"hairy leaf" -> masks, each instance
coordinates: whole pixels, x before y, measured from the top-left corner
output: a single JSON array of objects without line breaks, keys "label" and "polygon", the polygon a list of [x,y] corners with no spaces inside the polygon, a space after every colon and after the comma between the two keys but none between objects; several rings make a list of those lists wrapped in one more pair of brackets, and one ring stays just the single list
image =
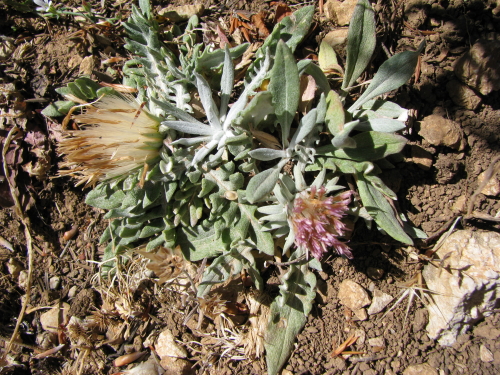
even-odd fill
[{"label": "hairy leaf", "polygon": [[271,305],[271,313],[266,334],[265,346],[266,350],[266,359],[268,370],[268,374],[273,375],[278,374],[293,350],[295,338],[305,324],[309,313],[312,307],[312,303],[316,294],[315,288],[316,284],[316,279],[313,273],[304,265],[299,267],[295,265],[291,266],[284,278],[284,285],[280,286],[280,295]]},{"label": "hairy leaf", "polygon": [[228,236],[217,236],[214,225],[215,224],[206,222],[206,223],[198,225],[193,228],[183,227],[178,228],[178,239],[177,243],[181,246],[182,251],[186,259],[193,262],[206,258],[210,258],[219,254],[229,248],[229,240]]},{"label": "hairy leaf", "polygon": [[361,96],[347,111],[351,113],[369,100],[400,87],[410,79],[414,72],[418,61],[418,57],[425,47],[425,40],[423,40],[416,52],[407,51],[396,54],[383,63],[373,78],[370,84],[366,90]]},{"label": "hairy leaf", "polygon": [[344,129],[345,120],[345,112],[339,95],[333,90],[330,90],[326,98],[327,108],[325,122],[330,132],[334,136],[338,134]]},{"label": "hairy leaf", "polygon": [[367,67],[369,63],[376,45],[376,25],[374,16],[374,12],[368,0],[359,0],[355,8],[349,27],[347,39],[347,50],[346,65],[344,79],[342,83],[342,90],[352,86]]},{"label": "hairy leaf", "polygon": [[275,112],[281,127],[282,133],[282,143],[285,148],[288,144],[288,139],[290,132],[290,127],[298,107],[300,96],[300,81],[296,62],[291,50],[283,41],[279,41],[277,49],[274,64],[270,76],[269,90],[273,96],[273,103],[275,108]]},{"label": "hairy leaf", "polygon": [[244,269],[248,270],[254,281],[254,282],[258,289],[262,289],[262,280],[258,271],[256,268],[256,263],[254,258],[250,251],[245,247],[241,252],[235,249],[232,249],[228,252],[217,257],[205,271],[197,290],[197,297],[202,297],[210,292],[212,286],[226,281],[233,276],[239,275],[243,268]]},{"label": "hairy leaf", "polygon": [[279,158],[283,158],[287,155],[286,154],[284,150],[280,150],[265,148],[261,148],[250,151],[248,154],[251,157],[258,160],[264,161],[268,161],[273,160]]},{"label": "hairy leaf", "polygon": [[338,158],[349,159],[362,162],[363,161],[372,161],[384,158],[389,155],[401,152],[407,141],[404,137],[394,134],[370,131],[371,132],[364,132],[356,135],[352,138],[356,143],[356,148],[351,148],[337,149],[332,146],[322,146],[317,149],[317,153]]},{"label": "hairy leaf", "polygon": [[271,192],[276,184],[282,167],[287,163],[287,159],[285,159],[280,161],[278,165],[261,172],[253,177],[249,182],[247,186],[246,192],[247,199],[250,203],[254,203],[261,199]]},{"label": "hairy leaf", "polygon": [[414,244],[412,240],[405,232],[402,225],[397,219],[395,209],[389,203],[384,195],[368,181],[362,173],[356,173],[356,180],[359,193],[364,207],[373,218],[380,228],[393,238],[408,245]]}]

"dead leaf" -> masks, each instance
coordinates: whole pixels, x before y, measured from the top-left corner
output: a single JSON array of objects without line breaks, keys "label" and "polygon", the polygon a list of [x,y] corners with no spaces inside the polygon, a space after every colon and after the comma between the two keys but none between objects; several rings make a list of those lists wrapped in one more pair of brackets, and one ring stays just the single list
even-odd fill
[{"label": "dead leaf", "polygon": [[331,357],[334,358],[342,354],[345,350],[347,348],[355,343],[358,338],[359,337],[354,334],[351,335],[351,336],[335,349],[332,353]]},{"label": "dead leaf", "polygon": [[285,3],[283,2],[273,2],[272,1],[271,6],[276,6],[275,16],[274,21],[275,24],[280,22],[284,17],[289,16],[292,14],[291,8]]},{"label": "dead leaf", "polygon": [[104,87],[110,87],[119,92],[128,93],[136,93],[138,90],[135,88],[128,86],[120,84],[111,84],[113,83],[100,82],[100,85]]},{"label": "dead leaf", "polygon": [[253,23],[256,27],[258,31],[259,36],[264,38],[270,35],[270,33],[268,29],[265,24],[265,13],[262,11],[252,16],[252,21]]},{"label": "dead leaf", "polygon": [[[252,43],[252,39],[247,29],[245,28],[240,28],[241,31],[245,39],[248,43]],[[247,24],[242,24],[245,25]]]},{"label": "dead leaf", "polygon": [[252,134],[255,138],[261,142],[264,147],[275,149],[280,149],[280,144],[277,138],[273,136],[272,135],[259,130],[251,129]]},{"label": "dead leaf", "polygon": [[196,15],[199,17],[203,14],[205,8],[203,4],[196,4],[194,5],[185,5],[171,8],[169,7],[163,9],[158,12],[159,16],[165,19],[174,23],[182,21],[187,21],[191,16]]},{"label": "dead leaf", "polygon": [[418,82],[420,77],[421,71],[422,62],[421,55],[418,56],[417,65],[415,71],[415,83],[417,83]]},{"label": "dead leaf", "polygon": [[249,22],[251,21],[252,13],[248,11],[240,10],[238,10],[234,12],[236,16],[237,16],[242,19]]},{"label": "dead leaf", "polygon": [[313,77],[308,75],[301,76],[300,85],[301,99],[299,105],[299,110],[303,113],[307,112],[315,96],[317,86],[315,81]]},{"label": "dead leaf", "polygon": [[220,40],[220,48],[223,49],[224,49],[226,45],[231,48],[231,44],[229,40],[222,29],[221,28],[219,24],[217,24],[216,29],[217,34]]}]

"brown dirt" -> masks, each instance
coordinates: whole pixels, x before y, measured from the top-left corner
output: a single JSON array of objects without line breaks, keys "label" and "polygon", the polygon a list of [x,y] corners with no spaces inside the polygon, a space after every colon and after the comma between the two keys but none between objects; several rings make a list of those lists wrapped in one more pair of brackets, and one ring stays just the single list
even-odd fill
[{"label": "brown dirt", "polygon": [[[379,36],[390,52],[397,52],[416,45],[417,30],[434,32],[428,36],[419,80],[406,86],[395,94],[394,101],[414,111],[412,126],[407,135],[410,144],[404,151],[405,159],[395,162],[396,168],[384,177],[397,189],[401,211],[407,212],[412,223],[432,235],[456,215],[451,208],[460,197],[469,197],[477,186],[477,178],[499,152],[500,91],[484,97],[476,110],[468,110],[453,104],[445,85],[454,77],[453,64],[475,40],[492,32],[500,32],[500,19],[493,15],[494,2],[454,0],[444,1],[408,1],[404,14],[401,7],[395,9],[381,1],[376,6],[381,32]],[[407,299],[385,316],[377,314],[361,322],[339,303],[337,296],[339,284],[345,279],[352,279],[370,291],[378,289],[397,298],[405,290],[399,284],[411,279],[423,265],[410,258],[408,250],[360,224],[355,228],[351,243],[355,258],[351,261],[333,257],[326,260],[323,271],[318,278],[319,294],[304,330],[298,337],[296,347],[286,367],[292,374],[400,374],[411,364],[427,362],[445,374],[495,374],[500,372],[500,341],[487,333],[494,327],[500,330],[500,314],[496,313],[480,322],[468,334],[462,335],[453,347],[444,348],[428,338],[425,331],[427,312],[422,302],[416,299],[405,318]],[[70,302],[73,316],[84,316],[104,306],[105,297],[93,291],[97,266],[89,261],[98,261],[100,252],[99,237],[107,223],[102,218],[102,213],[84,204],[85,190],[73,187],[69,180],[56,178],[57,156],[52,152],[53,163],[46,180],[33,178],[29,190],[35,205],[29,210],[35,246],[34,282],[29,308],[38,308],[24,316],[20,337],[23,343],[43,347],[38,340],[42,332],[39,319],[44,307],[63,301]],[[14,60],[2,64],[5,69],[0,72],[0,85],[12,84],[25,99],[43,98],[49,101],[58,99],[53,89],[78,77],[81,60],[88,55],[103,59],[108,56],[128,56],[122,47],[120,30],[80,29],[70,22],[45,21],[32,13],[20,13],[0,4],[0,33],[16,38]],[[183,321],[190,308],[175,292],[144,281],[130,302],[141,314],[127,322],[134,335],[121,345],[104,345],[94,353],[85,374],[109,374],[119,370],[112,366],[112,359],[125,350],[125,345],[144,341],[150,333],[168,328],[188,349],[190,359],[199,373],[201,368],[213,374],[265,374],[265,364],[262,358],[239,361],[217,357],[224,349],[193,331],[193,324],[183,325]],[[16,322],[24,292],[17,278],[8,272],[7,263],[17,261],[26,267],[26,244],[23,227],[10,207],[0,209],[0,235],[14,246],[14,252],[0,247],[0,345],[9,337]],[[418,134],[418,121],[434,112],[460,123],[466,137],[466,145],[463,151],[429,145]],[[14,356],[23,366],[4,373],[29,374],[54,374],[70,361],[70,352],[63,351],[54,357],[40,360],[32,359],[33,351],[30,347],[15,347]],[[30,101],[20,118],[0,117],[0,126],[8,127],[15,122],[28,130],[39,126],[55,144],[58,124],[43,118],[38,112],[47,104]],[[221,4],[208,0],[203,20],[229,16],[229,9],[270,10],[269,2],[224,0]],[[354,332],[362,336],[350,349],[364,352],[365,361],[356,362],[356,356],[346,359],[331,357],[331,352]],[[410,145],[419,145],[433,155],[434,163],[430,170],[423,170],[411,162]],[[474,209],[494,217],[500,210],[500,199],[480,195]],[[335,26],[321,18],[317,28],[299,53],[316,48],[314,36]],[[465,226],[497,231],[500,225],[470,219]],[[494,360],[489,363],[480,360],[479,349],[483,344],[493,352]],[[368,267],[381,268],[385,273],[379,281],[367,277]],[[79,227],[78,235],[68,242],[61,236],[74,225]],[[367,339],[383,336],[384,347],[370,347]],[[202,332],[214,332],[214,323],[205,318]],[[268,293],[276,293],[271,281],[278,271],[270,269]],[[126,13],[129,5],[115,5],[110,11]],[[373,62],[378,65],[387,58],[381,49]],[[0,102],[3,110],[13,104],[6,95]],[[51,290],[49,282],[57,276],[61,285]],[[442,61],[437,58],[445,48],[450,51]],[[107,67],[97,65],[95,70],[103,74]],[[53,338],[47,348],[58,344]],[[118,64],[114,69],[119,77],[120,68]]]}]

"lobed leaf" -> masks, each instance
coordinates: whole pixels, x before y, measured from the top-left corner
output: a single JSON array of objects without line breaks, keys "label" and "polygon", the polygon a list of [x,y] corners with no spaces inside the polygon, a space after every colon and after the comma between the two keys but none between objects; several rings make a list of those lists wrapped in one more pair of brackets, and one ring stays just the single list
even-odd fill
[{"label": "lobed leaf", "polygon": [[284,278],[284,285],[280,286],[280,294],[271,305],[270,318],[266,334],[265,346],[266,352],[266,359],[269,375],[273,375],[278,374],[293,350],[295,338],[305,324],[315,296],[316,278],[314,274],[308,269],[307,265],[297,266],[291,266]]},{"label": "lobed leaf", "polygon": [[359,193],[364,207],[380,228],[381,228],[390,236],[398,241],[410,245],[414,244],[412,240],[404,230],[402,225],[397,219],[395,210],[389,203],[384,195],[368,181],[362,173],[358,173],[355,175]]}]

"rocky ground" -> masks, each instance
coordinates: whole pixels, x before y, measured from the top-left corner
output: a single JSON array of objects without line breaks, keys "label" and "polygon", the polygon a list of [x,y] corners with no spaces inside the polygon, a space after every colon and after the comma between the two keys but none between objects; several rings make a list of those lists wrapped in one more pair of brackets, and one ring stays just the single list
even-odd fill
[{"label": "rocky ground", "polygon": [[[409,140],[401,159],[392,161],[397,166],[383,177],[398,195],[400,209],[431,238],[412,247],[403,247],[361,224],[354,228],[350,242],[355,258],[351,261],[333,256],[325,260],[315,305],[283,374],[497,374],[500,370],[500,320],[497,302],[500,242],[499,238],[500,186],[498,172],[500,109],[500,4],[493,1],[435,0],[379,1],[374,4],[378,22],[378,47],[372,64],[375,69],[393,53],[416,48],[423,38],[428,42],[414,78],[391,97],[400,105],[412,111],[405,134]],[[5,175],[0,182],[0,263],[0,348],[5,348],[15,327],[26,289],[28,263],[26,226],[33,239],[33,279],[28,306],[7,362],[0,363],[2,374],[112,374],[126,368],[112,361],[128,352],[139,362],[148,358],[153,344],[164,365],[180,373],[265,374],[264,360],[245,333],[246,316],[228,321],[208,316],[198,320],[198,310],[187,320],[193,305],[177,293],[175,286],[159,286],[147,278],[146,260],[137,259],[125,268],[123,279],[111,285],[98,277],[97,267],[101,250],[98,239],[106,225],[101,212],[82,203],[87,191],[65,178],[56,178],[58,157],[54,150],[61,132],[61,120],[45,118],[39,113],[49,102],[60,99],[53,90],[86,73],[103,82],[119,82],[121,69],[129,54],[123,48],[123,29],[108,25],[95,26],[69,18],[46,19],[23,7],[24,3],[4,0],[0,5],[0,137],[4,146],[13,124],[23,129],[4,151],[4,159],[16,183],[21,211],[16,213]],[[315,27],[297,52],[303,56],[317,53],[318,42],[325,38],[342,54],[352,0],[325,2],[322,14],[317,10]],[[227,34],[232,10],[269,12],[266,21],[271,25],[277,6],[265,1],[203,1],[202,22],[219,22]],[[108,16],[129,14],[131,3],[124,1],[88,2]],[[260,297],[236,282],[228,289],[248,302]],[[278,281],[276,272],[268,271],[268,291],[272,293]],[[455,331],[443,331],[433,319],[451,322]],[[82,327],[80,319],[90,319],[101,330]],[[148,374],[156,368],[153,362],[145,362],[143,373]],[[441,243],[437,240],[450,229],[458,231]],[[61,325],[61,310],[72,324]],[[241,30],[235,31],[234,40],[246,38]],[[154,2],[158,9],[166,7],[168,2]],[[185,358],[177,361],[168,360],[169,355]],[[68,338],[79,345],[67,348]],[[177,0],[171,6],[185,5],[183,0]],[[305,4],[287,3],[294,9]],[[58,346],[56,353],[43,352]],[[81,3],[68,1],[75,8]]]}]

